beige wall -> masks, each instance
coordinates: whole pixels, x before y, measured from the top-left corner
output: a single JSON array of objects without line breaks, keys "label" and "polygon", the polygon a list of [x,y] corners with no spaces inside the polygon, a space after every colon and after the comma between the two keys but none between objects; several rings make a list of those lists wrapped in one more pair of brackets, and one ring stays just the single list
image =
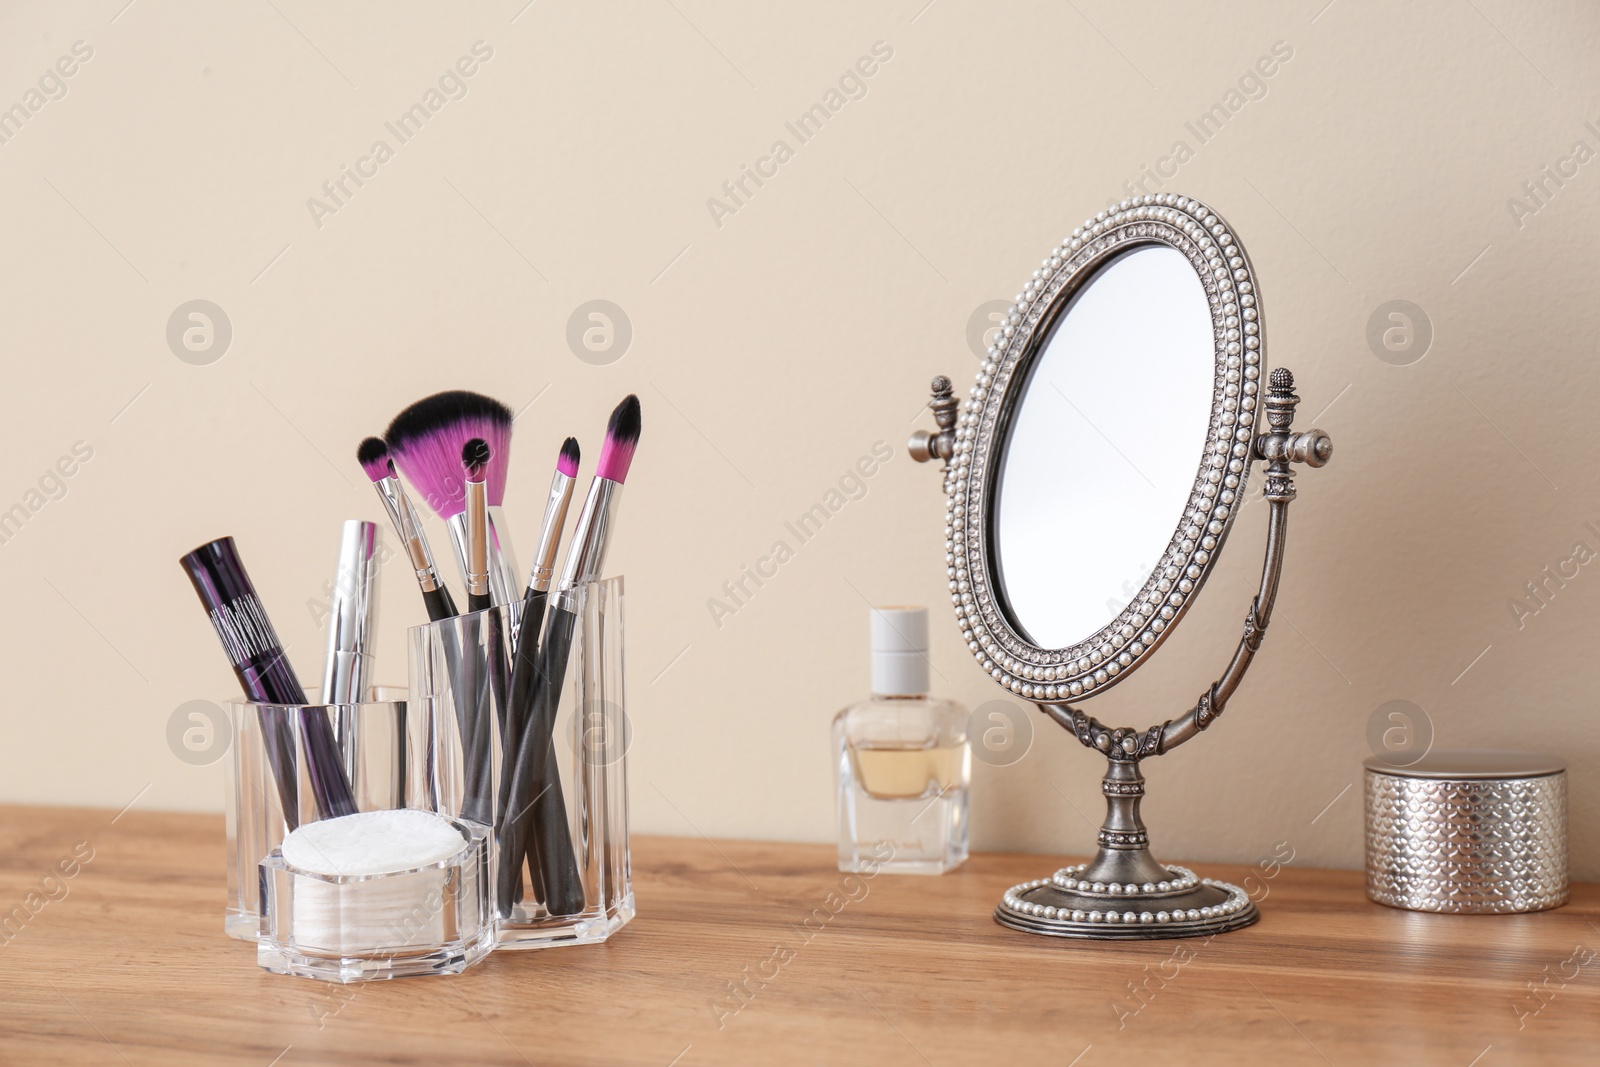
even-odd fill
[{"label": "beige wall", "polygon": [[[1334,464],[1302,478],[1277,626],[1225,719],[1202,740],[1150,766],[1149,814],[1162,855],[1252,861],[1288,840],[1303,864],[1360,864],[1360,766],[1374,709],[1399,698],[1424,708],[1440,743],[1557,749],[1572,762],[1575,872],[1600,878],[1600,727],[1595,704],[1600,571],[1589,565],[1520,621],[1509,602],[1580,541],[1600,551],[1596,348],[1600,162],[1560,162],[1600,150],[1597,12],[1585,3],[1382,3],[1181,5],[931,3],[794,5],[499,3],[487,8],[170,3],[111,1],[0,12],[0,106],[20,101],[78,40],[94,51],[0,149],[5,410],[0,509],[20,502],[76,443],[93,453],[0,549],[6,587],[0,800],[217,810],[222,765],[190,766],[168,750],[167,721],[185,701],[226,697],[232,679],[175,560],[200,541],[232,532],[304,677],[317,676],[322,635],[308,606],[331,569],[339,519],[381,516],[352,450],[405,402],[442,387],[476,387],[522,408],[511,510],[525,541],[551,453],[568,432],[594,448],[605,413],[624,391],[642,395],[646,426],[612,562],[629,580],[633,814],[639,831],[818,840],[833,834],[829,718],[866,689],[866,602],[930,602],[941,689],[973,706],[1000,697],[959,646],[944,596],[938,477],[903,452],[933,372],[970,378],[967,319],[982,302],[1012,295],[1048,247],[1184,140],[1191,151],[1166,189],[1205,198],[1237,227],[1262,277],[1271,362],[1297,371],[1304,407],[1338,442]],[[976,771],[973,838],[977,847],[1084,852],[1099,814],[1097,760],[1037,715],[1038,736],[1020,764]],[[1235,641],[1264,542],[1260,507],[1246,511],[1200,606],[1153,664],[1088,710],[1142,726],[1187,709]],[[894,458],[736,614],[714,621],[709,601],[881,439]],[[574,308],[599,297],[623,307],[634,333],[623,359],[600,367],[576,359],[564,336]],[[231,347],[209,366],[180,362],[165,339],[169,315],[193,298],[215,302],[232,322]],[[1421,306],[1435,334],[1421,361],[1391,366],[1368,348],[1368,318],[1396,298]],[[384,129],[481,40],[493,53],[406,144]],[[893,55],[807,144],[785,129],[876,45]],[[407,574],[387,568],[380,674],[404,679],[404,628],[422,617]],[[1279,42],[1293,53],[1206,144],[1187,128]],[[731,215],[706,203],[780,139],[792,156]],[[382,138],[394,154],[332,214],[306,204]],[[1521,192],[1548,165],[1577,171],[1540,206]]]}]

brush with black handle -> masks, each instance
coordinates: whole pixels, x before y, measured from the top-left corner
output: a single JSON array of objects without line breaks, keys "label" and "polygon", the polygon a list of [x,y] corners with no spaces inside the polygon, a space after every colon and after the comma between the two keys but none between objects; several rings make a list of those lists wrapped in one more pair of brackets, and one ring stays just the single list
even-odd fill
[{"label": "brush with black handle", "polygon": [[493,824],[491,734],[486,704],[493,691],[503,722],[506,681],[500,680],[492,688],[484,682],[493,675],[503,656],[504,640],[495,615],[479,616],[493,607],[489,576],[489,535],[485,471],[492,451],[482,438],[471,438],[462,446],[461,461],[465,474],[463,516],[467,595],[466,637],[475,645],[479,626],[487,619],[485,657],[469,654],[463,658],[461,676],[463,689],[458,699],[473,701],[466,751],[466,802],[464,816],[489,825]]},{"label": "brush with black handle", "polygon": [[[547,593],[553,577],[554,567],[580,461],[580,448],[575,438],[568,437],[562,445],[550,489],[533,565],[523,603],[516,640],[509,690],[508,711],[502,734],[502,772],[499,785],[496,830],[502,829],[509,805],[511,774],[523,729],[536,670],[536,658]],[[542,903],[545,898],[536,856],[530,852],[528,867],[537,899]],[[520,902],[521,878],[513,884],[512,904]]]},{"label": "brush with black handle", "polygon": [[501,827],[497,897],[502,915],[509,915],[523,853],[536,856],[547,909],[552,916],[574,915],[585,907],[585,894],[570,834],[565,803],[553,749],[553,734],[584,585],[599,578],[611,535],[617,502],[641,433],[641,416],[638,398],[630,394],[612,413],[597,469],[563,566],[561,581],[551,602],[534,662],[534,679],[527,697],[529,708],[511,775],[510,805]]}]

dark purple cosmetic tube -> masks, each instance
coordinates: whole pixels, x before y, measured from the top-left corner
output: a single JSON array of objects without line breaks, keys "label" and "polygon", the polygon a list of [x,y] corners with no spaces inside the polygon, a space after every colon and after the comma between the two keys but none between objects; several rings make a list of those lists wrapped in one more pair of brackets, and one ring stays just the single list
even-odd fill
[{"label": "dark purple cosmetic tube", "polygon": [[[231,537],[222,537],[197,548],[180,559],[221,642],[247,699],[261,705],[305,706],[305,694],[261,604]],[[313,795],[323,818],[353,814],[357,810],[327,715],[321,710],[303,706],[299,713]],[[263,729],[286,823],[292,830],[299,825],[295,742],[286,713],[278,708],[262,708]]]}]

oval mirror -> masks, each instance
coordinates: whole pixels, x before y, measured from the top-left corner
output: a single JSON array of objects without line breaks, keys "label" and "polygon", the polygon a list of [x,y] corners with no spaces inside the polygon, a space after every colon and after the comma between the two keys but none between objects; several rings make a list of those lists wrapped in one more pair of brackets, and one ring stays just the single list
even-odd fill
[{"label": "oval mirror", "polygon": [[1244,494],[1263,363],[1260,309],[1249,261],[1225,223],[1198,201],[1154,196],[1099,215],[1050,252],[1011,311],[958,421],[952,471],[949,542],[954,598],[970,648],[994,679],[1025,698],[1047,702],[1069,699],[1116,684],[1169,634],[1208,574]]},{"label": "oval mirror", "polygon": [[1199,278],[1184,255],[1164,245],[1142,245],[1109,258],[1064,302],[1031,356],[1001,444],[994,505],[994,553],[1002,603],[1021,634],[1044,648],[1066,647],[1090,637],[1121,612],[1145,584],[1186,508],[1210,421],[1213,382],[1211,313]]}]

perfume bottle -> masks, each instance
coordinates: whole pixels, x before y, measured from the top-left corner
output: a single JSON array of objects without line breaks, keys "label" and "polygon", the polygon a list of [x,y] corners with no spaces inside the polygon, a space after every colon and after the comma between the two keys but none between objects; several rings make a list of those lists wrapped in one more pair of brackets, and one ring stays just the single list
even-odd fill
[{"label": "perfume bottle", "polygon": [[842,871],[940,874],[958,867],[968,855],[968,794],[970,767],[966,710],[954,702],[929,697],[928,610],[922,607],[873,608],[870,613],[872,697],[842,710],[834,719],[833,734],[838,776],[839,867]]}]

